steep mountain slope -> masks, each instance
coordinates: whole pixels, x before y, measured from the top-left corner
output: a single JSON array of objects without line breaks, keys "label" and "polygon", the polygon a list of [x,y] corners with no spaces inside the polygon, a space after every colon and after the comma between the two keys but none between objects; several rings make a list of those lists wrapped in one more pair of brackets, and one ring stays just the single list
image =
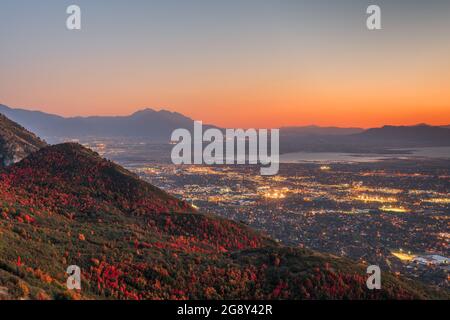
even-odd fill
[{"label": "steep mountain slope", "polygon": [[46,143],[30,132],[25,129],[21,126],[5,117],[4,115],[0,114],[0,166],[6,166],[18,161],[33,152],[47,145]]},{"label": "steep mountain slope", "polygon": [[[93,152],[77,144],[63,144],[44,148],[0,173],[0,298],[13,299],[64,299],[68,298],[107,299],[113,298],[128,299],[233,299],[237,298],[252,299],[268,298],[273,299],[322,299],[428,298],[448,296],[421,287],[416,284],[383,273],[383,290],[374,292],[367,289],[365,283],[365,268],[350,261],[305,250],[281,247],[266,237],[240,224],[197,212],[185,203],[140,180],[123,168],[101,158]],[[69,291],[65,288],[66,276],[65,271],[69,265],[79,265],[82,270],[82,288],[81,292]]]}]

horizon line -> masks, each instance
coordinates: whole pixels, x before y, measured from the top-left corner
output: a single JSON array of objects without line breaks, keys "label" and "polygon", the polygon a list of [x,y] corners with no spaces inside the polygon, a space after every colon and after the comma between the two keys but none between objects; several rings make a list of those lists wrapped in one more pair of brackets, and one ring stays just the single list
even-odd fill
[{"label": "horizon line", "polygon": [[[12,110],[16,110],[39,113],[59,117],[65,119],[87,118],[102,117],[108,117],[112,118],[117,117],[121,117],[125,118],[133,115],[139,112],[147,111],[152,111],[157,113],[162,112],[167,112],[173,114],[177,114],[187,118],[193,121],[202,121],[204,125],[216,126],[216,127],[224,129],[225,127],[210,123],[203,122],[202,120],[196,120],[190,116],[180,112],[162,108],[157,109],[152,107],[145,107],[136,109],[133,112],[125,114],[113,114],[115,115],[107,114],[83,115],[74,115],[70,116],[53,113],[36,109],[29,109],[26,107],[19,107],[15,106],[13,107],[7,104],[0,103],[0,106],[3,106]],[[450,123],[435,124],[431,124],[424,122],[406,124],[393,124],[385,123],[379,126],[349,126],[327,125],[318,125],[313,123],[307,124],[285,125],[278,127],[279,129],[284,128],[284,129],[291,128],[300,128],[313,127],[320,128],[357,129],[367,130],[368,129],[380,128],[392,126],[393,127],[409,127],[420,126],[443,127],[450,126]],[[242,129],[258,128],[256,127],[246,127]],[[270,129],[276,129],[275,127]]]}]

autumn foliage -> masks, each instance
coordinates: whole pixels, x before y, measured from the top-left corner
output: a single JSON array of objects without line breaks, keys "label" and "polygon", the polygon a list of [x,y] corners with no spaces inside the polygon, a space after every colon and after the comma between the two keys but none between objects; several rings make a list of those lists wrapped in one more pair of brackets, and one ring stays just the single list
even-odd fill
[{"label": "autumn foliage", "polygon": [[[53,299],[402,299],[435,297],[436,293],[428,291],[412,283],[387,275],[383,279],[383,289],[375,292],[366,288],[364,267],[349,261],[305,250],[281,247],[271,240],[241,224],[197,212],[186,203],[139,179],[132,173],[77,144],[63,144],[44,148],[32,154],[20,162],[5,169],[0,174],[0,287],[6,287],[10,298]],[[82,270],[82,291],[67,291],[65,269],[70,265],[79,265]]]}]

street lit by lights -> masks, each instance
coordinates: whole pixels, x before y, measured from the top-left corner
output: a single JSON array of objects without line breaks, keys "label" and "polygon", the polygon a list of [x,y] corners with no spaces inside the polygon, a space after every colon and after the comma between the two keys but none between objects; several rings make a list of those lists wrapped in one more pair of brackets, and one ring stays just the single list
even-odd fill
[{"label": "street lit by lights", "polygon": [[379,208],[382,211],[388,212],[401,213],[405,213],[409,212],[409,210],[405,208],[401,207],[383,206]]}]

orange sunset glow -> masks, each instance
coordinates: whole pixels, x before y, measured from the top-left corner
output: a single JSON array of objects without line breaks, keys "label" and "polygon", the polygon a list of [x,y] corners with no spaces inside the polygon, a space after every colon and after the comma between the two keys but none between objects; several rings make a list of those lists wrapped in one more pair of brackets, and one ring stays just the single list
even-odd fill
[{"label": "orange sunset glow", "polygon": [[450,0],[15,0],[0,0],[0,308],[12,304],[15,316],[21,312],[19,301],[56,305],[73,299],[78,312],[84,301],[101,301],[106,307],[96,309],[103,319],[107,310],[119,315],[112,303],[123,300],[119,310],[145,311],[177,319],[284,319],[309,309],[316,314],[324,311],[365,316],[350,309],[352,301],[384,302],[370,309],[384,315],[399,301],[411,301],[405,309],[416,314],[413,302],[450,301]]},{"label": "orange sunset glow", "polygon": [[[194,119],[225,127],[276,127],[302,125],[373,127],[385,125],[411,125],[419,123],[446,125],[450,123],[450,46],[446,32],[448,20],[443,19],[444,13],[436,12],[432,23],[429,15],[416,13],[414,5],[406,12],[394,4],[385,4],[386,24],[385,29],[371,32],[364,26],[364,5],[345,5],[345,11],[324,11],[321,5],[268,4],[257,7],[240,7],[240,20],[236,16],[235,4],[219,5],[223,12],[214,11],[215,6],[204,4],[195,9],[214,12],[213,16],[204,15],[200,17],[193,10],[182,16],[159,4],[163,17],[145,16],[146,5],[139,13],[117,8],[108,19],[100,14],[103,7],[85,2],[84,9],[98,19],[86,21],[86,29],[73,33],[57,28],[58,18],[56,9],[50,10],[45,20],[16,10],[16,20],[8,21],[10,29],[23,30],[14,38],[8,38],[2,53],[0,83],[0,103],[15,107],[52,113],[64,116],[127,115],[144,108],[163,109],[179,112]],[[32,35],[24,25],[30,18],[37,26]],[[113,24],[116,18],[126,19],[126,24]],[[407,20],[413,14],[415,21]]]}]

